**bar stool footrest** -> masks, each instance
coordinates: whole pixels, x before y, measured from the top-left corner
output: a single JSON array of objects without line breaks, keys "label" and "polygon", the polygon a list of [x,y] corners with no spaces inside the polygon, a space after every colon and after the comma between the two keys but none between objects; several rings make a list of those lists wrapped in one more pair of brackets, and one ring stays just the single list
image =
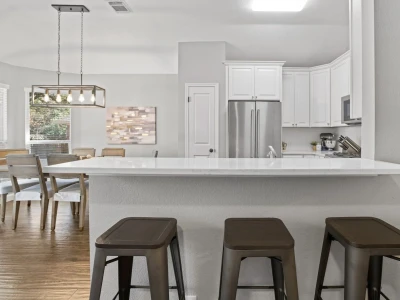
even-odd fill
[{"label": "bar stool footrest", "polygon": [[[335,285],[331,286],[324,286],[323,285],[322,290],[337,289],[343,289],[346,287],[343,285]],[[380,291],[380,296],[381,296],[386,300],[390,300],[386,294],[385,295],[383,291]],[[323,300],[323,299],[320,295],[318,300]],[[390,256],[389,258],[391,258]]]},{"label": "bar stool footrest", "polygon": [[[150,289],[150,286],[140,285],[131,285],[130,288],[133,289]],[[118,291],[114,297],[113,296],[112,300],[116,300],[119,295],[120,291]],[[169,286],[169,289],[172,290],[177,290],[177,286]]]}]

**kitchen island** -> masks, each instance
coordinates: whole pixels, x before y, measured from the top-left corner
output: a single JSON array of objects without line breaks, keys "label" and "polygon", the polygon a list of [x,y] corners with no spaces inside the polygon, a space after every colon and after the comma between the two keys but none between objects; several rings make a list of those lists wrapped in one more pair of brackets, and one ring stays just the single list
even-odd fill
[{"label": "kitchen island", "polygon": [[[291,232],[296,242],[296,256],[300,295],[301,299],[313,299],[316,278],[324,230],[325,217],[342,216],[376,216],[400,228],[400,165],[361,159],[198,159],[163,158],[95,158],[89,160],[73,162],[44,168],[44,172],[65,173],[87,173],[90,177],[90,235],[91,257],[93,261],[95,239],[118,220],[129,216],[174,217],[178,222],[185,281],[188,295],[196,295],[198,300],[213,300],[218,298],[224,219],[231,217],[277,217],[283,220]],[[243,261],[239,283],[246,285],[268,285],[272,283],[271,271],[266,259],[256,258]],[[344,251],[339,245],[334,245],[326,278],[326,285],[339,285],[343,283],[343,271]],[[400,295],[400,289],[397,279],[400,275],[400,265],[392,262],[385,264],[383,284],[386,293],[396,300]],[[116,265],[109,265],[106,269],[102,299],[110,299],[115,295],[117,287]],[[135,258],[133,284],[147,284],[147,272],[144,258]],[[243,290],[238,292],[238,300],[274,299],[272,291]],[[324,300],[336,300],[343,299],[342,291],[324,292]],[[148,291],[138,290],[133,292],[132,299],[150,300]],[[171,299],[177,299],[176,292],[171,290]],[[171,266],[170,271],[171,284],[173,279]]]}]

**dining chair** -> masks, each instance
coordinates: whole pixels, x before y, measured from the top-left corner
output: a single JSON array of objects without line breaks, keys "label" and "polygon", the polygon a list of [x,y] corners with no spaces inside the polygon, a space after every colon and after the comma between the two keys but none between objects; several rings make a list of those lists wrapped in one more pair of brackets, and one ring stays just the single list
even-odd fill
[{"label": "dining chair", "polygon": [[[79,217],[79,229],[83,231],[87,201],[87,196],[89,185],[89,181],[85,179],[85,175],[73,173],[64,174],[50,173],[49,175],[54,193],[52,204],[52,209],[51,230],[55,231],[58,207],[59,202],[70,202],[71,208],[73,215],[78,211]],[[49,166],[63,163],[76,161],[80,159],[80,157],[76,155],[64,154],[52,154],[47,156],[47,161]],[[79,181],[61,190],[59,188],[58,181],[61,179],[67,180],[70,179],[78,179]]]},{"label": "dining chair", "polygon": [[77,155],[81,157],[86,157],[90,156],[91,157],[95,157],[96,149],[94,148],[75,148],[72,150],[72,154]]},{"label": "dining chair", "polygon": [[104,148],[103,150],[102,148],[102,152],[101,156],[103,157],[112,156],[125,157],[125,149],[123,148]]},{"label": "dining chair", "polygon": [[[7,198],[8,194],[13,192],[12,182],[9,178],[0,179],[0,186],[1,208],[1,212],[0,214],[1,218],[1,222],[5,222],[6,206]],[[0,165],[6,164],[6,155],[24,154],[28,154],[30,152],[26,149],[0,149]],[[39,179],[24,179],[18,181],[21,188],[24,189],[39,183]]]},{"label": "dining chair", "polygon": [[[40,201],[41,205],[41,216],[40,227],[43,231],[45,227],[48,209],[49,199],[53,197],[54,193],[50,182],[47,182],[43,173],[41,163],[38,156],[31,154],[26,154],[24,155],[9,155],[6,157],[10,178],[12,183],[14,195],[13,218],[13,230],[17,227],[20,204],[23,201]],[[25,188],[19,184],[19,179],[29,179],[32,178],[38,178],[39,184]],[[75,178],[74,180],[63,180],[58,182],[59,189],[64,188],[78,181]]]}]

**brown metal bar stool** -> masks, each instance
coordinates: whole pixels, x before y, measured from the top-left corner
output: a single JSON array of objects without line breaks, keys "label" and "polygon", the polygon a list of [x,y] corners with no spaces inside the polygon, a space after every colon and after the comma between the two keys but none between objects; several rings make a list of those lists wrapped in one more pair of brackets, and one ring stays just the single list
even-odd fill
[{"label": "brown metal bar stool", "polygon": [[[176,219],[164,218],[127,218],[121,220],[99,237],[96,241],[96,251],[92,279],[90,295],[90,300],[96,300],[100,299],[102,285],[105,266],[110,263],[118,261],[118,271],[119,291],[113,299],[129,300],[130,296],[130,290],[133,288],[149,288],[153,300],[169,300],[169,289],[178,289],[179,300],[185,300],[185,294],[181,260],[177,232],[177,223]],[[139,286],[131,285],[132,269],[134,256],[146,256],[150,286]],[[177,287],[169,287],[168,278],[168,260],[167,249],[169,245],[170,247]],[[107,256],[117,256],[117,258],[107,261]]]},{"label": "brown metal bar stool", "polygon": [[[321,300],[322,289],[344,288],[344,300],[365,300],[366,290],[368,288],[368,300],[380,300],[381,296],[385,299],[390,299],[381,291],[382,269],[383,257],[395,259],[394,255],[400,255],[400,230],[379,219],[368,217],[351,217],[347,218],[330,218],[326,219],[326,227],[320,262],[315,294],[315,300]],[[332,241],[338,241],[345,249],[345,282],[344,286],[323,286]]]},{"label": "brown metal bar stool", "polygon": [[[224,242],[219,299],[220,300],[236,300],[237,289],[274,289],[276,300],[299,300],[298,291],[296,269],[294,247],[294,240],[285,225],[281,220],[272,218],[265,218],[261,219],[226,219],[225,224]],[[249,257],[267,257],[271,259],[274,286],[238,286],[241,261]],[[285,294],[285,283],[287,296]]]}]

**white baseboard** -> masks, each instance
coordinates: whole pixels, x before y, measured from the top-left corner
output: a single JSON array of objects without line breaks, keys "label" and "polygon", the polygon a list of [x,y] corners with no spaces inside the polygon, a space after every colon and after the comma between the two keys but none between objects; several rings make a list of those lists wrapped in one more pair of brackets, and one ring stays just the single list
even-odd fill
[{"label": "white baseboard", "polygon": [[197,300],[197,296],[186,296],[186,300]]}]

